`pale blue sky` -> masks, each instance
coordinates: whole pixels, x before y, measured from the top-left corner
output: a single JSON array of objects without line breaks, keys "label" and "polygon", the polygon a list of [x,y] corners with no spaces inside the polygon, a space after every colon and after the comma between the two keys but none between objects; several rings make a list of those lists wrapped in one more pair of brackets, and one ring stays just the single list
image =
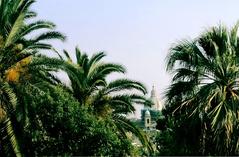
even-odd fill
[{"label": "pale blue sky", "polygon": [[218,24],[220,21],[229,26],[236,23],[239,18],[239,1],[235,0],[158,0],[39,0],[34,5],[33,9],[37,11],[40,18],[50,20],[56,24],[58,30],[66,34],[68,38],[65,43],[55,43],[55,46],[60,50],[64,48],[73,52],[74,47],[78,45],[82,51],[86,51],[90,54],[104,50],[108,55],[106,59],[109,61],[120,63],[127,67],[127,77],[135,79],[145,83],[150,91],[152,84],[155,84],[157,89],[162,97],[162,91],[166,88],[170,81],[170,77],[165,71],[165,58],[169,47],[178,40],[185,38],[193,38],[198,36],[205,28]]}]

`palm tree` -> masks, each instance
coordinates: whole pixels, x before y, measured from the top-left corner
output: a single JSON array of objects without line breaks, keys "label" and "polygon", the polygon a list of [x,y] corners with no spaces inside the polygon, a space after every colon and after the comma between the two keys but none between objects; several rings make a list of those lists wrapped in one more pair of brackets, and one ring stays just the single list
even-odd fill
[{"label": "palm tree", "polygon": [[[206,153],[205,149],[211,150],[205,147],[206,138],[213,141],[214,145],[216,146],[216,150],[214,153],[223,155],[238,154],[239,152],[238,143],[239,145],[238,137],[235,136],[235,132],[238,128],[239,98],[238,88],[239,60],[238,28],[239,24],[236,24],[233,28],[229,30],[225,26],[221,25],[211,28],[202,34],[197,38],[193,40],[184,40],[173,46],[170,50],[167,62],[167,71],[168,71],[174,74],[171,84],[166,93],[168,108],[172,113],[183,117],[189,120],[201,122],[201,145],[203,149],[201,153]],[[209,137],[209,132],[213,134]]]},{"label": "palm tree", "polygon": [[[39,21],[30,22],[36,17],[36,13],[31,11],[30,6],[36,1],[32,0],[0,0],[0,67],[0,74],[1,86],[0,90],[1,94],[1,100],[0,108],[1,117],[0,115],[1,126],[3,123],[3,132],[7,133],[9,138],[4,138],[5,134],[1,135],[1,143],[0,152],[4,146],[3,139],[10,139],[15,155],[20,156],[21,154],[17,143],[16,130],[17,129],[16,125],[17,119],[16,115],[17,113],[16,108],[20,105],[17,101],[16,92],[18,92],[13,89],[16,85],[20,86],[23,80],[31,79],[28,77],[22,77],[23,75],[25,76],[30,73],[29,69],[27,68],[29,63],[32,61],[32,57],[37,53],[39,49],[53,49],[51,45],[43,41],[51,39],[57,39],[64,40],[65,37],[60,33],[52,30],[56,27],[53,23],[45,21]],[[32,36],[31,34],[43,29],[46,29],[51,31],[44,32],[39,33],[39,35]],[[9,146],[4,147],[6,148]]]},{"label": "palm tree", "polygon": [[98,53],[94,55],[90,58],[87,54],[82,54],[78,48],[77,47],[75,51],[76,53],[76,59],[77,57],[76,65],[70,57],[67,51],[63,51],[65,55],[67,58],[68,63],[72,65],[68,68],[72,68],[67,72],[70,80],[71,81],[71,85],[73,92],[74,95],[82,105],[87,105],[87,102],[93,93],[100,87],[106,86],[107,82],[106,81],[106,76],[114,72],[124,73],[125,71],[124,67],[120,65],[116,64],[108,63],[104,63],[100,62],[103,57],[106,55],[102,52]]},{"label": "palm tree", "polygon": [[93,114],[101,118],[103,118],[111,116],[113,123],[119,130],[119,134],[122,138],[126,138],[126,132],[131,132],[135,134],[141,140],[142,144],[148,147],[151,152],[152,148],[146,136],[131,122],[126,118],[126,115],[135,111],[133,104],[142,104],[151,105],[151,101],[146,99],[144,95],[147,91],[143,84],[139,82],[127,79],[118,79],[111,81],[107,81],[107,77],[114,72],[121,73],[125,73],[124,67],[118,64],[110,63],[106,63],[102,61],[102,58],[106,56],[104,52],[97,53],[90,57],[86,54],[81,52],[77,47],[76,49],[76,63],[74,63],[70,56],[68,52],[64,50],[65,55],[69,64],[66,71],[69,77],[71,84],[72,92],[74,96],[82,105],[87,106],[91,110]]},{"label": "palm tree", "polygon": [[[0,31],[0,47],[2,54],[2,56],[0,60],[1,64],[7,64],[0,69],[1,75],[12,66],[13,66],[18,62],[28,57],[37,53],[39,49],[53,49],[51,45],[45,42],[50,39],[58,39],[63,40],[66,38],[60,33],[55,31],[51,31],[56,27],[53,23],[41,20],[30,22],[29,21],[36,17],[36,13],[31,11],[30,10],[30,6],[36,1],[32,0],[0,0],[0,26],[1,24]],[[39,30],[45,30],[44,29],[51,30],[46,32],[42,32],[32,38],[31,34],[36,32]]]}]

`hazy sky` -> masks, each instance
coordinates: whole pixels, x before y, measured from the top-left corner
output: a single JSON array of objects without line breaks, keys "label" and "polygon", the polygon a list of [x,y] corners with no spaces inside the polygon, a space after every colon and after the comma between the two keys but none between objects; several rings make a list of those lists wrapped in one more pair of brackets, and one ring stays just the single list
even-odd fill
[{"label": "hazy sky", "polygon": [[108,54],[105,60],[120,63],[127,67],[127,77],[138,80],[146,84],[149,90],[154,83],[161,96],[163,91],[170,82],[170,77],[165,70],[165,60],[168,49],[172,44],[184,38],[192,38],[196,37],[204,30],[210,26],[216,25],[221,22],[229,26],[236,23],[239,18],[239,0],[146,0],[39,0],[34,5],[33,9],[38,12],[39,18],[49,20],[53,22],[57,25],[57,29],[68,36],[66,43],[56,43],[55,46],[60,50],[64,48],[72,52],[73,55],[74,46],[78,45],[81,50],[91,54],[100,51],[104,51]]}]

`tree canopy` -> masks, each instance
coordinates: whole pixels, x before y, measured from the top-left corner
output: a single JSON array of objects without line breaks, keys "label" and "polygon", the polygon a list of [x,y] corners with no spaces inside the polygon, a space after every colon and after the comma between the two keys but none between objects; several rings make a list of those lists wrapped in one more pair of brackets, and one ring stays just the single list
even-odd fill
[{"label": "tree canopy", "polygon": [[185,133],[185,144],[191,145],[194,142],[193,146],[197,152],[199,150],[198,154],[207,155],[234,155],[238,154],[238,100],[238,71],[239,73],[238,50],[238,23],[230,29],[229,29],[222,25],[208,29],[197,38],[192,40],[184,40],[173,46],[170,50],[167,62],[167,70],[174,74],[172,81],[172,83],[166,92],[167,104],[167,111],[170,116],[174,117],[175,124],[180,126]]}]

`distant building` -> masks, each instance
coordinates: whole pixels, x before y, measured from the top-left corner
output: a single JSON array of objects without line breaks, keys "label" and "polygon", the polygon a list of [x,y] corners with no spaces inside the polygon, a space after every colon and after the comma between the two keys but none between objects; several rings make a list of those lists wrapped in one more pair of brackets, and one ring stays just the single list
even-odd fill
[{"label": "distant building", "polygon": [[150,97],[153,102],[153,107],[152,105],[151,109],[157,111],[161,111],[163,109],[163,105],[160,100],[158,96],[158,94],[156,90],[154,85],[153,84],[151,92],[151,96]]},{"label": "distant building", "polygon": [[144,127],[142,127],[146,130],[154,130],[156,127],[156,122],[161,114],[162,108],[163,110],[163,105],[160,100],[158,96],[157,92],[155,88],[155,86],[153,86],[151,92],[150,98],[153,103],[154,104],[150,107],[146,106],[143,107],[145,108],[141,110],[141,120],[144,124]]},{"label": "distant building", "polygon": [[141,119],[137,120],[133,120],[139,127],[145,130],[155,130],[157,124],[156,123],[156,122],[159,118],[161,116],[161,112],[163,108],[164,107],[159,98],[157,92],[155,88],[155,86],[153,86],[151,92],[150,98],[153,103],[154,104],[150,107],[148,106],[144,106],[144,107],[141,111]]},{"label": "distant building", "polygon": [[146,110],[145,113],[144,120],[144,124],[145,128],[150,129],[151,125],[152,127],[151,120],[151,116],[149,110]]},{"label": "distant building", "polygon": [[[153,86],[151,92],[150,98],[153,103],[151,107],[147,106],[143,106],[145,107],[141,110],[141,119],[131,119],[131,121],[135,123],[138,126],[145,131],[150,138],[153,139],[155,138],[157,133],[160,130],[156,130],[157,121],[162,115],[162,113],[161,112],[164,107],[158,96],[157,92],[155,88],[155,86]],[[132,138],[134,144],[140,144],[139,140],[135,139],[137,138]]]}]

